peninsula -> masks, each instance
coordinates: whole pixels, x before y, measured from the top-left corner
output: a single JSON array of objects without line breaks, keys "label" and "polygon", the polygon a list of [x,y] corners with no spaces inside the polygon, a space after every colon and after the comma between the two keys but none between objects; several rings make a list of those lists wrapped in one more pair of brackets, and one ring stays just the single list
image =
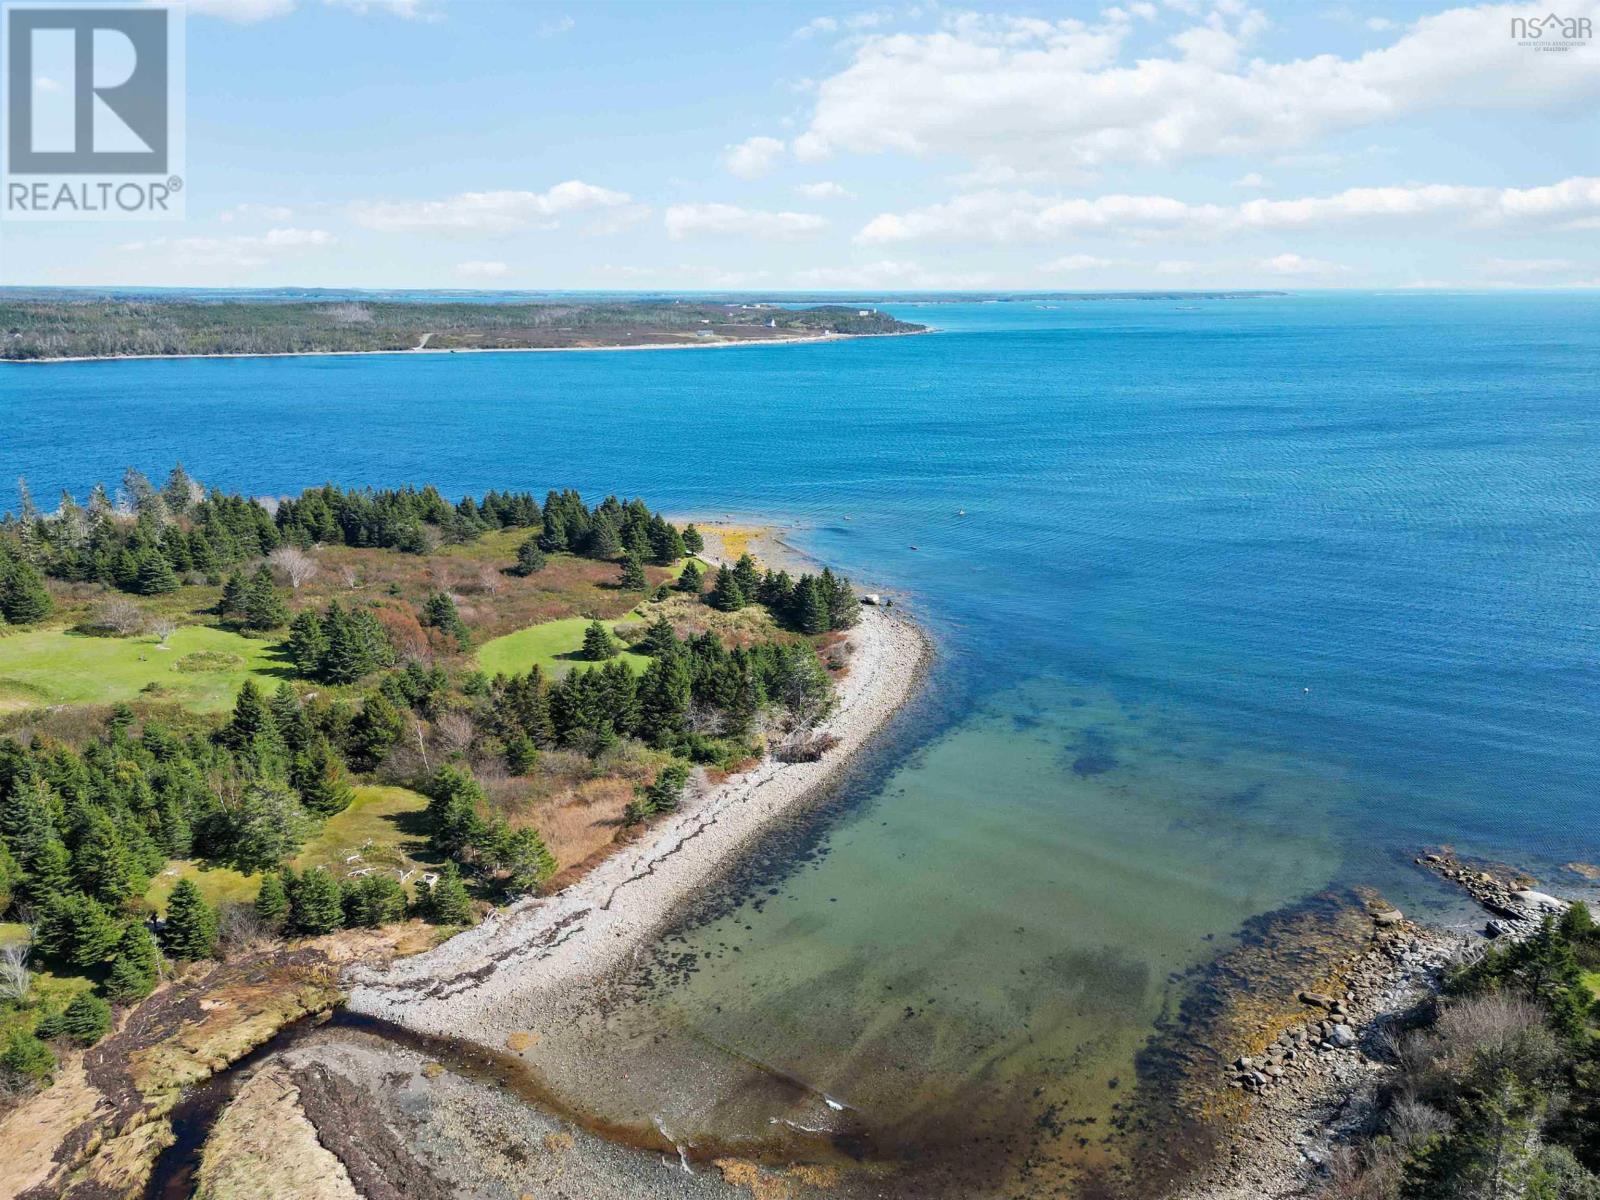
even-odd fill
[{"label": "peninsula", "polygon": [[213,357],[375,353],[656,348],[804,341],[922,332],[926,327],[901,321],[873,307],[826,305],[795,308],[775,303],[686,300],[551,301],[502,303],[462,300],[345,299],[321,301],[271,299],[197,299],[187,294],[77,297],[67,292],[0,297],[0,360],[22,362],[151,357]]}]

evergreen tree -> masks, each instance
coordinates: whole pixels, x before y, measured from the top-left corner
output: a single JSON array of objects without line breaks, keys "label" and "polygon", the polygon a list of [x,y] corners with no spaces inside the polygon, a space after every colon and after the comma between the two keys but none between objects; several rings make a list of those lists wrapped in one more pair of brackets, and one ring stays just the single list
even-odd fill
[{"label": "evergreen tree", "polygon": [[403,716],[380,690],[367,696],[360,713],[350,725],[350,751],[353,764],[365,770],[375,769],[405,732]]},{"label": "evergreen tree", "polygon": [[149,882],[131,856],[110,815],[103,809],[94,809],[89,812],[79,832],[77,845],[72,853],[72,868],[75,881],[80,888],[107,906],[114,908],[130,897],[142,893]]},{"label": "evergreen tree", "polygon": [[614,658],[619,652],[615,641],[599,620],[594,620],[587,626],[584,636],[582,650],[583,656],[590,661],[600,662]]},{"label": "evergreen tree", "polygon": [[527,775],[539,761],[539,751],[527,734],[519,729],[506,740],[506,754],[507,768],[512,775]]},{"label": "evergreen tree", "polygon": [[214,956],[216,949],[218,928],[217,913],[203,898],[192,880],[185,878],[179,881],[169,898],[165,925],[162,932],[163,947],[172,958],[183,960],[197,960]]},{"label": "evergreen tree", "polygon": [[231,859],[240,870],[248,872],[273,870],[297,851],[307,824],[304,812],[294,793],[276,780],[260,779],[250,784],[230,819]]},{"label": "evergreen tree", "polygon": [[1460,1123],[1450,1132],[1431,1137],[1408,1166],[1400,1191],[1405,1200],[1506,1200],[1527,1195],[1538,1174],[1540,1104],[1507,1072],[1502,1072],[1486,1095],[1469,1103]]},{"label": "evergreen tree", "polygon": [[243,610],[244,623],[247,628],[263,631],[279,627],[289,621],[289,612],[276,587],[269,568],[262,564],[246,586],[243,601]]},{"label": "evergreen tree", "polygon": [[540,834],[532,827],[524,827],[516,830],[506,839],[500,853],[500,862],[507,872],[506,889],[513,894],[533,892],[556,872],[557,863]]},{"label": "evergreen tree", "polygon": [[263,921],[276,928],[281,926],[287,917],[290,905],[282,873],[270,872],[263,876],[254,905],[254,911]]},{"label": "evergreen tree", "polygon": [[590,528],[585,548],[586,556],[595,559],[605,560],[614,558],[622,552],[623,548],[617,528],[609,515],[603,513],[594,520]]},{"label": "evergreen tree", "polygon": [[429,844],[434,853],[447,858],[458,857],[477,840],[483,828],[478,809],[486,801],[482,789],[467,769],[447,763],[438,769],[424,788],[430,800],[424,812],[424,821],[429,831]]},{"label": "evergreen tree", "polygon": [[400,919],[404,916],[406,905],[405,892],[396,878],[386,874],[371,874],[345,885],[342,895],[345,926],[356,928],[375,928]]},{"label": "evergreen tree", "polygon": [[94,1045],[109,1031],[112,1021],[111,1011],[105,1001],[91,992],[80,992],[63,1011],[52,1015],[39,1022],[36,1033],[41,1037],[47,1038],[66,1036],[84,1046]]},{"label": "evergreen tree", "polygon": [[290,909],[290,926],[296,933],[313,936],[329,933],[341,927],[344,920],[343,897],[339,883],[325,869],[318,867],[308,870],[292,880],[289,893]]},{"label": "evergreen tree", "polygon": [[50,895],[36,914],[35,944],[43,954],[67,962],[82,970],[94,970],[109,958],[120,940],[121,928],[97,901],[76,890]]},{"label": "evergreen tree", "polygon": [[244,615],[246,592],[246,581],[241,571],[234,571],[226,578],[218,605],[218,614],[225,618]]},{"label": "evergreen tree", "polygon": [[432,923],[444,925],[467,925],[473,922],[473,907],[455,862],[447,862],[441,870],[438,879],[428,891],[425,915]]},{"label": "evergreen tree", "polygon": [[622,563],[619,587],[626,591],[646,591],[649,586],[643,563],[637,554],[630,553]]},{"label": "evergreen tree", "polygon": [[241,750],[252,745],[262,735],[272,736],[277,732],[271,711],[254,678],[247,678],[240,690],[230,719],[220,732],[219,737],[224,744],[236,750]]},{"label": "evergreen tree", "polygon": [[650,625],[643,644],[646,651],[657,659],[675,654],[679,647],[679,642],[671,624],[665,617],[659,617]]},{"label": "evergreen tree", "polygon": [[718,570],[713,588],[708,601],[712,607],[725,612],[734,612],[744,607],[746,599],[741,589],[735,572],[724,565]]},{"label": "evergreen tree", "polygon": [[694,555],[700,555],[704,549],[704,539],[694,524],[690,523],[682,530],[682,541],[688,553]]},{"label": "evergreen tree", "polygon": [[47,618],[53,610],[53,601],[35,567],[26,561],[9,561],[0,551],[0,619],[15,624],[30,624]]},{"label": "evergreen tree", "polygon": [[303,677],[316,678],[322,675],[323,661],[328,652],[329,644],[320,618],[310,610],[297,615],[291,623],[286,649],[298,672]]},{"label": "evergreen tree", "polygon": [[464,650],[470,646],[470,633],[462,619],[454,601],[446,592],[434,592],[425,603],[423,624],[436,628],[455,639],[459,649]]},{"label": "evergreen tree", "polygon": [[319,816],[328,816],[344,810],[356,797],[343,764],[333,751],[326,738],[315,736],[305,751],[296,757],[291,778],[301,797],[301,803],[306,810]]},{"label": "evergreen tree", "polygon": [[796,622],[801,632],[812,635],[824,633],[829,629],[829,614],[826,600],[819,582],[815,577],[806,576],[797,589],[796,606],[798,610]]},{"label": "evergreen tree", "polygon": [[142,922],[133,921],[124,926],[105,985],[107,995],[116,1000],[127,1002],[141,999],[153,991],[160,973],[160,953],[155,939]]},{"label": "evergreen tree", "polygon": [[543,569],[547,562],[546,553],[540,546],[539,537],[530,537],[519,545],[513,574],[525,577],[530,576]]},{"label": "evergreen tree", "polygon": [[754,560],[750,554],[746,553],[740,556],[733,570],[740,592],[746,603],[754,601],[757,597],[761,581],[761,577]]},{"label": "evergreen tree", "polygon": [[860,606],[847,579],[834,575],[831,569],[825,567],[821,574],[820,585],[828,613],[829,628],[835,630],[847,629],[856,625],[860,618]]},{"label": "evergreen tree", "polygon": [[10,1033],[4,1047],[0,1052],[0,1068],[37,1084],[48,1085],[56,1067],[56,1057],[49,1047],[34,1034],[20,1028],[14,1028]]},{"label": "evergreen tree", "polygon": [[179,581],[168,560],[156,550],[148,549],[139,555],[133,589],[142,595],[153,595],[175,591],[179,586]]},{"label": "evergreen tree", "polygon": [[703,572],[698,562],[691,560],[686,562],[683,570],[676,584],[678,590],[698,596],[703,588]]}]

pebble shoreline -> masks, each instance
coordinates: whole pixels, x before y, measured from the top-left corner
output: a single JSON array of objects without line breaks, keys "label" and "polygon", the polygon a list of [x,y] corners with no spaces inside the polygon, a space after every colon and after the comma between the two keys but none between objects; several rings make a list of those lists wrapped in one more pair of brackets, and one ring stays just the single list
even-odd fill
[{"label": "pebble shoreline", "polygon": [[559,1011],[558,997],[596,984],[625,964],[667,926],[683,904],[703,893],[771,823],[820,796],[918,688],[932,652],[927,637],[913,624],[890,611],[863,606],[861,623],[850,632],[850,670],[839,685],[839,706],[822,728],[839,742],[821,761],[785,764],[772,759],[707,791],[559,894],[519,901],[433,950],[377,969],[351,972],[348,1009],[422,1033],[498,1048],[515,1032],[535,1029]]}]

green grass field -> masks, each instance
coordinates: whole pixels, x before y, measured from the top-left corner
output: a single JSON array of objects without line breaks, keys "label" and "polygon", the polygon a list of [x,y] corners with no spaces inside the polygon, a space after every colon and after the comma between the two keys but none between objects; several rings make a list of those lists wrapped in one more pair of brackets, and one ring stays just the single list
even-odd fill
[{"label": "green grass field", "polygon": [[1600,1000],[1600,971],[1589,971],[1584,973],[1584,981],[1598,1002]]},{"label": "green grass field", "polygon": [[110,704],[142,697],[177,703],[202,712],[229,708],[245,679],[254,675],[268,691],[293,673],[289,663],[277,657],[278,640],[261,641],[210,626],[190,625],[177,628],[163,650],[154,637],[143,635],[125,638],[85,636],[60,629],[37,630],[0,638],[0,713],[53,704]]},{"label": "green grass field", "polygon": [[[476,655],[479,664],[489,675],[523,673],[536,663],[549,677],[563,676],[574,668],[596,665],[580,655],[583,637],[590,620],[581,616],[544,622],[492,640],[482,645]],[[634,671],[642,673],[651,661],[650,656],[625,649],[620,656]],[[622,622],[612,620],[603,623],[609,629]]]},{"label": "green grass field", "polygon": [[[350,807],[330,818],[309,838],[291,864],[298,871],[323,866],[342,879],[351,867],[390,866],[406,869],[419,863],[413,855],[423,851],[424,835],[414,820],[427,804],[426,797],[402,787],[360,786]],[[163,917],[168,899],[181,878],[191,879],[209,904],[254,901],[260,882],[259,874],[244,874],[229,867],[173,859],[153,881],[143,897]],[[361,853],[360,861],[347,863],[348,856]]]},{"label": "green grass field", "polygon": [[297,870],[326,865],[337,875],[344,876],[347,857],[360,852],[362,858],[348,866],[392,866],[406,869],[417,864],[416,854],[425,854],[422,843],[426,839],[417,818],[427,804],[427,797],[405,788],[382,786],[359,786],[351,806],[327,820],[319,833],[307,842],[292,864]]},{"label": "green grass field", "polygon": [[191,860],[170,860],[152,882],[144,896],[159,916],[164,917],[169,897],[181,879],[188,878],[194,882],[207,902],[213,906],[224,903],[254,901],[259,884],[259,874],[246,875],[230,867],[202,863]]}]

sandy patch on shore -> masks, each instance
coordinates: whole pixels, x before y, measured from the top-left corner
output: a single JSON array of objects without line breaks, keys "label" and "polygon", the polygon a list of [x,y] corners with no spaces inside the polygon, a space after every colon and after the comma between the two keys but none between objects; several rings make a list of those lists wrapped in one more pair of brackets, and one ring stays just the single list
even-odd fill
[{"label": "sandy patch on shore", "polygon": [[749,553],[761,567],[788,571],[793,575],[807,572],[816,573],[821,566],[785,540],[783,527],[773,523],[742,521],[731,515],[721,518],[696,515],[671,517],[672,522],[681,526],[692,522],[702,536],[706,546],[699,557],[714,566],[722,564],[733,565],[744,553]]},{"label": "sandy patch on shore", "polygon": [[682,905],[720,877],[771,822],[820,795],[915,691],[931,651],[919,629],[887,612],[864,607],[860,625],[850,633],[851,669],[839,686],[839,707],[825,726],[840,742],[821,762],[785,764],[770,760],[706,792],[560,894],[520,901],[432,951],[378,970],[353,970],[348,1008],[430,1035],[466,1040],[499,1049],[513,1033],[535,1030],[558,1009],[558,994],[601,981],[660,933]]}]

